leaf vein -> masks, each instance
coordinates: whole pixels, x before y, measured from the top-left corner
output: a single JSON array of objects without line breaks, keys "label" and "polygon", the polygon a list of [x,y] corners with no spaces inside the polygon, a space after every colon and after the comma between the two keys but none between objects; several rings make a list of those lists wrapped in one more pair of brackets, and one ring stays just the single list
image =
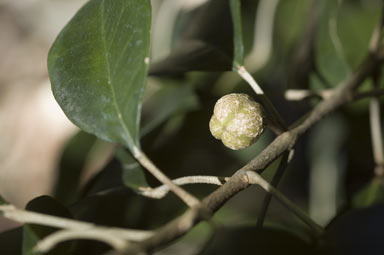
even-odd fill
[{"label": "leaf vein", "polygon": [[127,127],[122,117],[122,113],[116,99],[116,93],[112,83],[112,79],[111,75],[110,64],[106,43],[105,28],[105,21],[104,14],[105,4],[105,0],[102,0],[101,9],[101,21],[102,23],[101,28],[102,40],[105,52],[106,66],[107,67],[108,85],[111,91],[112,99],[113,104],[119,121],[124,131],[126,138],[126,142],[130,145],[134,146],[133,141],[133,140]]}]

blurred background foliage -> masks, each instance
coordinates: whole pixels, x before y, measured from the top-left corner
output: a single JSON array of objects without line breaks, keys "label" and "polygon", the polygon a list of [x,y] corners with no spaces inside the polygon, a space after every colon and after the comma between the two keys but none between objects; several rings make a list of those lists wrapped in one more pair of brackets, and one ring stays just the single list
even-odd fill
[{"label": "blurred background foliage", "polygon": [[[261,254],[279,254],[284,253],[311,254],[328,252],[332,254],[359,254],[348,245],[363,238],[361,232],[372,232],[371,240],[376,240],[375,232],[382,233],[383,218],[370,216],[381,213],[384,196],[382,180],[374,177],[374,165],[370,137],[368,98],[347,105],[325,118],[300,139],[295,148],[295,154],[278,187],[285,195],[310,214],[315,221],[329,229],[327,245],[319,247],[307,227],[278,202],[272,200],[263,229],[255,227],[265,193],[259,187],[251,187],[232,198],[214,217],[215,229],[207,223],[202,223],[180,240],[155,254],[249,254],[251,248]],[[142,112],[142,147],[151,159],[171,178],[192,175],[229,176],[253,158],[270,143],[274,136],[268,129],[255,145],[240,151],[231,151],[210,135],[208,127],[214,104],[219,97],[230,92],[244,92],[252,95],[253,91],[231,71],[233,46],[231,19],[227,1],[217,0],[199,1],[153,0],[152,62]],[[366,54],[371,33],[379,19],[382,3],[378,0],[276,0],[275,6],[263,7],[262,1],[242,0],[245,52],[253,58],[246,60],[246,65],[288,124],[292,124],[312,108],[319,100],[287,101],[284,96],[286,89],[304,89],[319,91],[337,86],[355,69]],[[84,220],[103,225],[147,229],[159,227],[185,210],[185,206],[171,193],[160,201],[139,196],[135,191],[135,180],[155,186],[160,184],[145,172],[145,179],[139,166],[133,169],[124,167],[135,161],[117,145],[111,144],[72,128],[70,132],[59,133],[63,137],[47,171],[51,176],[49,190],[39,191],[42,196],[29,202],[27,209]],[[3,232],[0,236],[0,254],[30,254],[30,249],[37,240],[51,231],[30,226],[25,226]],[[257,45],[264,42],[254,35],[269,35],[255,30],[255,20],[261,8],[274,17],[272,25],[265,21],[264,28],[271,26],[271,45]],[[104,245],[87,241],[78,241],[65,248],[76,254],[99,254],[108,248]],[[217,187],[202,184],[184,187],[201,199]],[[14,16],[23,10],[18,6],[4,2],[0,7],[0,18],[7,14],[14,23]],[[262,175],[271,181],[278,165],[278,159]],[[15,150],[1,147],[2,165]],[[32,8],[48,1],[37,0],[27,4]],[[12,185],[17,187],[17,192],[25,192],[19,182],[13,181]],[[9,192],[1,190],[6,201],[13,202]],[[378,219],[367,227],[362,227],[367,218]],[[35,137],[32,143],[37,144],[50,137]],[[367,80],[362,89],[371,89],[373,85]],[[359,244],[376,248],[375,242]],[[345,237],[347,233],[359,233],[349,239]],[[22,88],[33,86],[24,80]],[[48,12],[59,13],[59,9],[50,8]],[[258,62],[258,54],[268,55]],[[5,96],[0,96],[0,104],[5,104]],[[59,246],[52,254],[62,254]],[[1,116],[3,121],[8,121],[4,112]],[[41,75],[46,79],[47,73],[42,70]],[[33,40],[27,36],[18,40]],[[39,185],[36,180],[28,185]],[[378,254],[374,248],[369,254]],[[26,30],[32,28],[17,25]],[[64,0],[55,0],[57,5]]]}]

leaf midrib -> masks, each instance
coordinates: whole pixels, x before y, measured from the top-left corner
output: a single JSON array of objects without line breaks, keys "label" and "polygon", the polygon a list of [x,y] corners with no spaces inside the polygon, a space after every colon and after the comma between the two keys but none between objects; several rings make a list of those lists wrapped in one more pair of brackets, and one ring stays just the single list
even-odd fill
[{"label": "leaf midrib", "polygon": [[110,89],[112,97],[112,101],[119,121],[125,133],[125,135],[127,139],[128,147],[131,142],[133,146],[134,145],[134,141],[122,117],[122,113],[118,104],[117,103],[116,95],[115,90],[112,84],[111,73],[110,68],[110,64],[108,56],[108,52],[106,43],[105,28],[104,7],[105,9],[105,0],[102,0],[101,9],[101,19],[102,23],[101,28],[101,34],[104,50],[107,72],[108,85]]}]

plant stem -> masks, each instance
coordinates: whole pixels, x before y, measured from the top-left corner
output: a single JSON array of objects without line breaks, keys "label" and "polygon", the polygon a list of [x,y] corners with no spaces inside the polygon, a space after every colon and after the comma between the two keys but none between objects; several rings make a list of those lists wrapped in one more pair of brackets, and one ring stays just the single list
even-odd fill
[{"label": "plant stem", "polygon": [[[271,184],[273,187],[277,187],[283,175],[288,163],[289,155],[290,151],[286,151],[283,155],[277,170],[274,176],[273,177]],[[263,225],[270,203],[272,198],[272,194],[271,193],[267,193],[264,198],[261,211],[258,218],[257,222],[257,226],[261,228],[263,227]]]},{"label": "plant stem", "polygon": [[36,224],[58,228],[72,230],[80,231],[85,230],[106,231],[111,235],[118,236],[126,240],[138,241],[150,237],[154,232],[139,230],[118,228],[104,227],[100,227],[90,223],[49,215],[35,212],[18,209],[15,206],[7,204],[9,205],[0,205],[0,212],[3,217],[19,222],[23,223]]},{"label": "plant stem", "polygon": [[370,116],[371,137],[373,156],[375,164],[375,175],[378,177],[384,176],[384,159],[383,140],[381,122],[381,116],[380,103],[379,98],[375,97],[370,100],[369,110]]},{"label": "plant stem", "polygon": [[112,236],[106,231],[95,231],[95,229],[88,230],[60,230],[51,234],[44,238],[39,241],[33,250],[39,253],[47,253],[57,245],[62,242],[77,239],[86,239],[98,241],[103,242],[111,246],[115,250],[119,251],[124,249],[124,248],[128,247],[129,243],[125,240],[117,237],[118,236]]},{"label": "plant stem", "polygon": [[249,179],[249,183],[252,184],[256,184],[260,186],[266,191],[270,193],[284,205],[289,209],[299,218],[305,222],[308,226],[312,228],[316,235],[320,236],[324,234],[324,229],[315,222],[303,211],[298,207],[290,200],[286,197],[279,191],[271,185],[257,173],[253,171],[247,171],[247,174]]},{"label": "plant stem", "polygon": [[134,156],[148,171],[162,183],[167,186],[181,199],[191,208],[199,205],[200,201],[192,195],[174,183],[158,168],[153,163],[142,151],[137,148],[134,151]]},{"label": "plant stem", "polygon": [[[217,185],[221,186],[224,183],[230,178],[228,177],[206,176],[186,176],[184,177],[183,177],[172,180],[173,183],[177,185],[198,184],[208,184]],[[167,185],[161,185],[161,186],[154,188],[146,188],[142,189],[140,193],[141,195],[157,199],[161,199],[162,198],[170,191],[170,187]]]},{"label": "plant stem", "polygon": [[239,66],[236,71],[252,88],[259,97],[259,98],[261,102],[264,106],[271,117],[270,122],[273,126],[274,130],[279,130],[279,134],[280,134],[287,130],[287,128],[282,118],[276,109],[265,94],[264,93],[264,92],[254,79],[250,74],[245,68],[244,66]]}]

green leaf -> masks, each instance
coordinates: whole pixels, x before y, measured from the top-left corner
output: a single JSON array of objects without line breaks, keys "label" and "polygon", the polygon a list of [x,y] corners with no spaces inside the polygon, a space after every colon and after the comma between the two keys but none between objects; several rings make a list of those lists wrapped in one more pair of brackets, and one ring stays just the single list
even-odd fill
[{"label": "green leaf", "polygon": [[227,71],[231,69],[231,58],[219,49],[203,41],[197,40],[187,40],[180,43],[180,46],[175,48],[168,57],[161,61],[153,64],[150,68],[150,75],[168,75],[181,73],[189,71]]},{"label": "green leaf", "polygon": [[378,178],[374,178],[372,181],[365,186],[353,197],[352,202],[353,207],[358,208],[371,206],[375,204],[382,203],[384,202],[384,187],[383,182],[382,180]]},{"label": "green leaf", "polygon": [[59,34],[49,53],[48,60],[48,68],[54,96],[70,120],[86,132],[92,133],[103,139],[124,144],[132,150],[135,146],[139,147],[139,129],[141,102],[147,74],[150,39],[151,7],[149,0],[91,0],[83,7],[79,11]]},{"label": "green leaf", "polygon": [[175,114],[192,110],[197,108],[199,104],[198,99],[192,88],[189,86],[179,86],[179,84],[164,84],[160,90],[156,92],[153,96],[146,101],[147,102],[144,106],[144,110],[146,106],[151,110],[146,117],[149,121],[144,122],[141,134],[144,136],[150,132],[161,124],[170,117]]},{"label": "green leaf", "polygon": [[[78,194],[79,188],[80,179],[82,175],[89,154],[96,142],[96,137],[87,133],[81,131],[74,135],[70,140],[67,145],[66,145],[61,157],[56,182],[54,186],[54,198],[66,204],[73,202],[76,198]],[[69,189],[72,192],[68,192]]]},{"label": "green leaf", "polygon": [[[164,86],[151,97],[147,101],[146,107],[150,107],[151,111],[147,117],[148,121],[144,122],[141,134],[141,136],[144,136],[160,125],[171,116],[180,112],[196,109],[198,106],[198,100],[192,88],[188,86],[179,86],[179,84],[164,84]],[[137,191],[139,187],[144,187],[148,186],[145,176],[144,170],[134,157],[122,149],[119,149],[116,153],[117,158],[119,159],[122,165],[123,182],[125,186]]]},{"label": "green leaf", "polygon": [[[56,200],[48,196],[41,196],[32,200],[27,204],[26,208],[27,210],[55,216],[68,218],[72,218],[72,216],[68,209]],[[40,240],[56,231],[58,229],[50,227],[32,224],[25,224],[23,232],[23,243],[22,247],[23,251],[23,255],[27,255],[34,254],[33,249],[39,240]],[[62,243],[55,247],[49,254],[56,255],[60,255],[69,254],[73,243]]]},{"label": "green leaf", "polygon": [[[170,75],[177,74],[189,71],[230,71],[232,67],[233,45],[233,33],[231,25],[231,18],[229,5],[229,1],[215,0],[211,0],[191,13],[183,15],[180,22],[175,26],[179,28],[175,32],[176,41],[169,56],[158,62],[151,64],[149,73],[152,75]],[[154,41],[154,43],[163,43]]]},{"label": "green leaf", "polygon": [[241,5],[240,0],[230,0],[230,7],[231,11],[232,19],[234,34],[234,51],[233,68],[237,68],[238,66],[242,66],[244,62],[244,48],[243,41],[242,28],[241,9]]},{"label": "green leaf", "polygon": [[116,151],[116,155],[117,157],[120,161],[122,165],[123,170],[123,181],[126,186],[132,188],[132,189],[137,191],[140,187],[147,187],[149,186],[146,181],[144,173],[144,170],[140,164],[133,158],[131,154],[120,148]]}]

